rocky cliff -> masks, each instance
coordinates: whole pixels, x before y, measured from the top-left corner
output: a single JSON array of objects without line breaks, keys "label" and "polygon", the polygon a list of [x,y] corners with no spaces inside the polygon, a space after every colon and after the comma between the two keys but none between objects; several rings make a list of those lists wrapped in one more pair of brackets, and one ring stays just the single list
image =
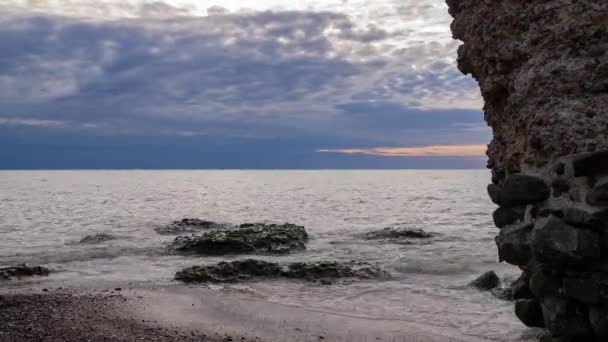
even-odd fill
[{"label": "rocky cliff", "polygon": [[472,75],[479,83],[484,100],[485,119],[492,128],[494,137],[488,148],[488,167],[492,169],[492,183],[488,187],[490,199],[499,206],[492,216],[499,230],[496,240],[500,260],[521,267],[522,275],[515,285],[515,313],[526,325],[546,327],[555,335],[574,339],[578,341],[608,340],[608,0],[447,0],[453,20],[452,29],[454,37],[465,42],[458,50],[458,66],[463,73]]}]

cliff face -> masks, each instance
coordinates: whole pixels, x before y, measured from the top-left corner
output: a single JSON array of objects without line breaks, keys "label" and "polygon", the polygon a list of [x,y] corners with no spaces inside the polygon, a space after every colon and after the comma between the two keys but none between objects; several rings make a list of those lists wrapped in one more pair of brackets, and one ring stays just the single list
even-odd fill
[{"label": "cliff face", "polygon": [[525,324],[546,327],[559,336],[590,339],[593,335],[604,342],[608,337],[608,0],[447,0],[453,20],[452,29],[454,37],[465,42],[458,50],[458,66],[463,73],[472,75],[479,83],[485,103],[485,119],[493,129],[494,137],[488,148],[488,167],[492,169],[492,184],[488,188],[489,196],[499,207],[493,216],[500,230],[496,239],[500,259],[522,268],[522,277],[515,283],[515,313]]}]

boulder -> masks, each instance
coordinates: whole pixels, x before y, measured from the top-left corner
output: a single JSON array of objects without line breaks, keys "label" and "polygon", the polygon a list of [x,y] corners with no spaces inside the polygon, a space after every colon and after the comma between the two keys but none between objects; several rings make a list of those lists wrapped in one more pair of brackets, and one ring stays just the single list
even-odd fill
[{"label": "boulder", "polygon": [[511,284],[512,294],[513,299],[517,300],[518,299],[533,299],[535,298],[530,289],[529,285],[529,281],[530,281],[528,272],[523,272],[519,278]]},{"label": "boulder", "polygon": [[175,235],[193,233],[197,233],[204,230],[219,229],[228,229],[234,227],[228,224],[223,224],[205,220],[190,218],[184,218],[184,219],[173,222],[167,226],[155,228],[155,230],[158,234],[165,235]]},{"label": "boulder", "polygon": [[584,210],[575,208],[568,208],[563,211],[564,214],[563,217],[564,222],[576,227],[587,228],[591,229],[598,230],[602,229],[603,224],[599,217]]},{"label": "boulder", "polygon": [[591,307],[589,311],[589,317],[591,324],[591,326],[596,336],[604,340],[608,339],[608,310],[604,308],[600,307]]},{"label": "boulder", "polygon": [[488,271],[472,281],[469,285],[479,290],[488,291],[498,287],[500,284],[500,279],[494,271]]},{"label": "boulder", "polygon": [[531,224],[522,225],[520,226],[508,227],[502,228],[495,240],[498,247],[499,257],[500,262],[505,261],[514,265],[524,266],[531,260],[532,254],[530,239],[530,235],[533,228]]},{"label": "boulder", "polygon": [[389,227],[378,231],[368,232],[362,236],[366,239],[372,240],[379,239],[398,240],[405,239],[428,239],[433,237],[437,234],[427,232],[421,229],[415,229],[395,227]]},{"label": "boulder", "polygon": [[567,224],[556,217],[552,217],[541,227],[534,230],[532,241],[535,258],[541,262],[554,265],[573,264],[579,264],[584,262],[596,260],[600,257],[600,240],[598,234],[589,230],[579,229]]},{"label": "boulder", "polygon": [[536,298],[541,298],[548,297],[556,295],[561,294],[562,288],[562,282],[560,277],[552,272],[549,268],[537,267],[531,272],[529,283],[529,288],[532,293]]},{"label": "boulder", "polygon": [[295,250],[305,250],[308,239],[308,235],[304,227],[292,224],[247,224],[235,229],[210,231],[200,235],[196,235],[185,237],[177,237],[170,247],[170,249],[181,252],[203,255],[218,255],[252,253],[260,253],[279,254],[288,253]]},{"label": "boulder", "polygon": [[531,204],[543,201],[549,198],[550,191],[543,179],[537,177],[526,175],[516,174],[508,177],[503,185],[502,195],[500,201],[504,203],[505,206],[513,206]]},{"label": "boulder", "polygon": [[575,158],[572,163],[573,163],[574,175],[576,177],[594,177],[602,175],[608,175],[608,151],[600,151],[596,152],[583,154]]},{"label": "boulder", "polygon": [[591,304],[595,304],[599,303],[601,299],[600,294],[600,287],[598,283],[591,276],[586,278],[565,278],[563,281],[563,287],[562,289],[565,296],[572,298],[584,303]]},{"label": "boulder", "polygon": [[90,235],[83,237],[80,241],[81,244],[96,244],[114,240],[119,238],[115,236],[110,234],[104,233],[99,233],[101,234]]},{"label": "boulder", "polygon": [[593,332],[588,319],[586,310],[575,302],[559,297],[547,297],[541,302],[542,312],[545,325],[553,334],[558,336],[572,339],[576,341],[592,341]]},{"label": "boulder", "polygon": [[586,200],[588,204],[596,206],[608,206],[608,182],[604,182],[597,185],[591,190],[587,196]]},{"label": "boulder", "polygon": [[17,279],[25,277],[40,276],[47,276],[50,274],[50,270],[44,267],[38,266],[31,267],[26,265],[20,265],[22,266],[0,268],[0,280],[9,280],[17,278]]},{"label": "boulder", "polygon": [[175,279],[187,283],[227,283],[258,279],[283,278],[297,279],[328,284],[338,279],[349,278],[369,279],[378,278],[389,278],[388,274],[377,267],[366,264],[343,264],[327,261],[321,262],[281,264],[253,259],[247,259],[230,262],[221,262],[215,265],[189,267],[176,273]]},{"label": "boulder", "polygon": [[541,305],[539,301],[535,299],[520,299],[515,302],[515,314],[526,326],[531,327],[535,327],[544,328],[545,326],[542,309]]},{"label": "boulder", "polygon": [[495,224],[498,228],[502,228],[506,226],[514,223],[518,221],[523,221],[525,214],[525,207],[519,206],[521,207],[506,208],[508,207],[500,207],[493,212],[493,219]]}]

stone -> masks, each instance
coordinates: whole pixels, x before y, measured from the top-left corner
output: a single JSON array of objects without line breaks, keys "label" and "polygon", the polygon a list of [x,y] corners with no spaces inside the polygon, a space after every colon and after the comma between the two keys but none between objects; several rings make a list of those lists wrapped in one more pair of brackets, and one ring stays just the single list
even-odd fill
[{"label": "stone", "polygon": [[581,209],[575,208],[568,208],[564,210],[563,220],[567,223],[576,227],[585,228],[596,230],[602,229],[603,225],[601,221],[597,216],[586,211]]},{"label": "stone", "polygon": [[518,221],[523,221],[525,216],[525,207],[514,207],[512,208],[500,207],[493,212],[493,220],[495,224],[498,228],[502,228],[506,226],[514,223]]},{"label": "stone", "polygon": [[520,205],[532,204],[543,201],[549,198],[549,188],[541,178],[527,175],[516,174],[508,177],[503,186],[502,196],[499,200],[506,206],[510,207]]},{"label": "stone", "polygon": [[563,292],[566,296],[588,304],[595,304],[599,303],[600,299],[600,288],[597,282],[596,282],[591,278],[565,278],[563,281]]},{"label": "stone", "polygon": [[529,284],[529,273],[524,271],[516,281],[511,284],[512,294],[512,298],[516,300],[519,299],[533,299],[535,298],[530,289]]},{"label": "stone", "polygon": [[576,157],[572,162],[575,177],[595,177],[603,175],[608,175],[608,150],[606,151],[599,151],[591,153],[586,153]]},{"label": "stone", "polygon": [[553,197],[560,197],[564,194],[568,193],[571,189],[570,185],[567,181],[562,179],[554,180],[551,184],[552,193]]},{"label": "stone", "polygon": [[542,226],[534,230],[532,241],[533,248],[536,259],[543,263],[555,265],[572,264],[577,264],[597,260],[600,256],[600,240],[598,235],[591,231],[577,228],[567,224],[556,217],[552,217]]},{"label": "stone", "polygon": [[374,231],[366,233],[362,236],[366,239],[374,240],[377,239],[387,239],[391,240],[410,239],[428,239],[433,237],[437,234],[427,232],[421,229],[415,229],[395,227],[389,227],[378,231]]},{"label": "stone", "polygon": [[537,298],[543,298],[549,296],[561,295],[562,291],[562,281],[560,277],[552,272],[550,269],[542,267],[536,267],[531,273],[529,283],[529,288],[533,295]]},{"label": "stone", "polygon": [[488,271],[483,274],[471,282],[469,285],[479,290],[488,291],[498,287],[500,284],[500,279],[494,271]]},{"label": "stone", "polygon": [[524,266],[532,259],[532,252],[530,238],[531,232],[533,228],[533,225],[529,224],[519,226],[502,228],[495,240],[499,251],[499,262],[505,261],[514,265]]},{"label": "stone", "polygon": [[515,302],[515,314],[525,325],[529,327],[533,327],[544,328],[545,326],[542,309],[541,305],[539,301],[535,299],[520,299]]},{"label": "stone", "polygon": [[90,235],[83,237],[80,241],[81,244],[96,244],[114,240],[118,239],[119,238],[115,236],[110,234],[104,233],[99,233],[101,234]]},{"label": "stone", "polygon": [[489,184],[487,188],[487,190],[488,194],[492,201],[494,203],[500,206],[503,202],[502,198],[503,198],[502,194],[503,190],[502,189],[499,185],[495,184]]},{"label": "stone", "polygon": [[591,307],[589,311],[589,318],[592,328],[594,332],[595,336],[605,339],[608,339],[608,311],[606,308],[598,307]]},{"label": "stone", "polygon": [[589,193],[586,199],[587,203],[591,205],[598,206],[608,206],[608,181],[601,184],[596,185]]},{"label": "stone", "polygon": [[41,266],[32,266],[23,265],[19,266],[0,268],[0,280],[7,280],[18,279],[26,277],[41,276],[47,276],[51,273],[49,269]]},{"label": "stone", "polygon": [[565,173],[566,166],[565,163],[561,162],[559,163],[558,163],[554,166],[553,171],[556,174],[560,176],[564,175]]},{"label": "stone", "polygon": [[555,335],[577,340],[577,341],[591,337],[593,333],[587,316],[586,309],[575,302],[559,297],[550,297],[544,299],[541,303],[542,310],[545,326]]},{"label": "stone", "polygon": [[201,231],[207,230],[218,229],[226,229],[233,228],[233,226],[228,224],[218,223],[210,221],[193,218],[184,218],[184,219],[173,222],[166,226],[154,228],[156,232],[161,235],[175,235],[193,233],[197,233]]},{"label": "stone", "polygon": [[305,263],[300,262],[283,265],[277,263],[251,259],[223,262],[213,265],[188,267],[176,273],[175,279],[187,283],[230,283],[250,280],[283,278],[296,279],[325,284],[330,284],[339,279],[349,278],[368,279],[389,279],[389,275],[378,267],[363,263],[342,264],[337,262],[328,261]]},{"label": "stone", "polygon": [[493,184],[497,184],[501,182],[506,176],[505,172],[502,170],[491,169],[491,180]]},{"label": "stone", "polygon": [[219,255],[253,253],[282,254],[305,249],[309,238],[307,233],[304,227],[288,223],[283,225],[269,224],[250,224],[242,225],[238,228],[226,230],[217,230],[206,232],[201,235],[185,236],[176,238],[169,248],[175,251],[194,254],[205,255]]}]

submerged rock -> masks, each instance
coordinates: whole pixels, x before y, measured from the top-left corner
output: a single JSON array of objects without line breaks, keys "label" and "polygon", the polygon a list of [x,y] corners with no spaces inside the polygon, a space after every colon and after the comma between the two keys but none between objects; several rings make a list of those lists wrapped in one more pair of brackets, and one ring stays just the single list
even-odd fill
[{"label": "submerged rock", "polygon": [[228,224],[223,224],[205,220],[189,218],[184,218],[184,219],[173,222],[167,226],[155,228],[155,230],[158,234],[165,235],[175,235],[192,233],[196,233],[202,230],[219,229],[225,229],[233,227]]},{"label": "submerged rock", "polygon": [[488,271],[480,276],[469,284],[471,286],[475,288],[480,290],[487,291],[497,288],[500,284],[500,279],[494,271]]},{"label": "submerged rock", "polygon": [[338,279],[349,278],[369,279],[378,278],[388,278],[388,274],[377,267],[365,264],[349,265],[332,262],[294,263],[283,265],[276,263],[252,259],[248,259],[230,262],[221,262],[215,265],[189,267],[176,273],[175,279],[187,283],[228,283],[263,278],[286,278],[297,279],[328,284]]},{"label": "submerged rock", "polygon": [[383,239],[397,241],[407,239],[428,239],[436,236],[436,234],[427,232],[421,229],[415,229],[396,227],[389,227],[381,230],[369,232],[362,235],[365,239],[374,240],[378,240]]},{"label": "submerged rock", "polygon": [[218,255],[252,253],[264,253],[279,254],[288,253],[295,250],[304,250],[309,237],[304,227],[288,223],[279,225],[273,224],[245,224],[236,229],[210,231],[203,234],[176,238],[170,248],[176,251],[204,255]]},{"label": "submerged rock", "polygon": [[37,276],[47,276],[50,274],[50,270],[44,267],[38,266],[31,267],[26,265],[21,266],[0,268],[0,280],[10,280],[16,278],[28,277]]},{"label": "submerged rock", "polygon": [[105,233],[101,233],[101,234],[90,235],[83,237],[80,241],[81,244],[95,244],[109,241],[118,239],[119,238],[115,236],[110,234]]}]

